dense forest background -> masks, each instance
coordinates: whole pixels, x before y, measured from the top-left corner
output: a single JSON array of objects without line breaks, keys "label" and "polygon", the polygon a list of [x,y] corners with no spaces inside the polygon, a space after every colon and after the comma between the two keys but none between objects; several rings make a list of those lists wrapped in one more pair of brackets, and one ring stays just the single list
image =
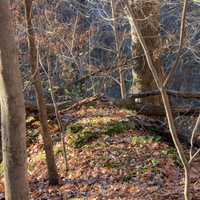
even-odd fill
[{"label": "dense forest background", "polygon": [[[34,1],[32,14],[34,31],[36,35],[36,44],[39,52],[40,60],[40,65],[43,65],[47,70],[47,60],[51,59],[53,67],[54,84],[60,94],[58,96],[60,101],[70,98],[68,94],[85,97],[95,93],[105,92],[106,94],[115,98],[120,98],[120,83],[118,70],[116,66],[121,66],[126,88],[127,95],[138,89],[137,81],[139,81],[135,69],[139,65],[139,70],[143,71],[142,61],[137,58],[143,54],[138,55],[134,50],[137,46],[137,41],[131,41],[131,28],[122,8],[119,3],[116,3],[116,14],[115,29],[112,20],[112,9],[110,1],[76,1],[72,2],[64,1],[52,1],[48,2],[44,1]],[[198,91],[199,79],[198,55],[199,43],[199,29],[198,25],[199,13],[199,3],[191,2],[188,9],[187,38],[187,44],[182,51],[181,69],[176,72],[176,77],[171,84],[171,87],[177,90],[188,91]],[[176,56],[176,49],[178,45],[179,37],[179,28],[181,21],[181,8],[180,4],[173,1],[171,2],[161,1],[158,18],[159,22],[161,38],[163,45],[154,51],[161,51],[162,60],[161,61],[167,71],[173,63]],[[23,3],[18,2],[13,6],[16,13],[16,23],[20,52],[20,58],[21,68],[24,74],[24,80],[29,81],[30,73],[30,67],[27,58],[28,47]],[[26,89],[26,94],[29,99],[34,98],[32,97],[30,87]],[[45,75],[43,75],[45,92],[48,96],[48,87],[45,83]],[[145,31],[145,25],[148,29],[148,18],[144,24],[143,31]],[[119,43],[117,48],[115,43]],[[117,57],[120,53],[120,59]],[[88,78],[89,74],[92,77]]]}]

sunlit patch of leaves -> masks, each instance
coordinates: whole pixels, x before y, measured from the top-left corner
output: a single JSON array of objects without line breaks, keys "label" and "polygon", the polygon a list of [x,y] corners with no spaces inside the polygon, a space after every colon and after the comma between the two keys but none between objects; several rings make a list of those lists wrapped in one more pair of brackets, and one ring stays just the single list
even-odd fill
[{"label": "sunlit patch of leaves", "polygon": [[62,154],[62,147],[57,145],[58,146],[54,146],[53,151],[55,156],[57,156],[61,154]]},{"label": "sunlit patch of leaves", "polygon": [[143,136],[133,136],[132,139],[132,144],[135,145],[144,146],[145,144],[149,144],[155,142],[159,142],[161,141],[161,137],[156,135],[155,136],[153,135],[145,135]]},{"label": "sunlit patch of leaves", "polygon": [[45,162],[45,155],[44,151],[39,151],[38,154],[33,157],[28,164],[28,171],[30,172],[34,171],[35,167],[36,169],[37,164],[41,162]]}]

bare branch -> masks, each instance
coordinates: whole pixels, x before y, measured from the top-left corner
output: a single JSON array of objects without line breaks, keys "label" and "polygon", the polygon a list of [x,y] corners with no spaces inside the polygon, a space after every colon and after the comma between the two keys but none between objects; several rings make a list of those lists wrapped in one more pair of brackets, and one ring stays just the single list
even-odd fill
[{"label": "bare branch", "polygon": [[182,14],[181,23],[180,33],[180,37],[179,46],[176,59],[175,62],[166,78],[163,85],[164,85],[165,88],[169,82],[170,82],[176,71],[179,65],[181,56],[181,51],[183,47],[184,43],[185,30],[186,18],[186,13],[188,2],[188,0],[185,0],[184,3]]}]

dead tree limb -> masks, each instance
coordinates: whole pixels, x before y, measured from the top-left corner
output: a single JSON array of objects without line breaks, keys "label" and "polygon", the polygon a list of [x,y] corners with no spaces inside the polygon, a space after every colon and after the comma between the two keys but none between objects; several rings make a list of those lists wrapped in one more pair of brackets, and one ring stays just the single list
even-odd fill
[{"label": "dead tree limb", "polygon": [[[160,95],[160,91],[159,90],[155,90],[153,91],[145,92],[141,93],[133,94],[125,99],[121,100],[111,100],[115,106],[116,106],[129,109],[134,110],[140,114],[156,116],[163,116],[165,115],[164,108],[163,106],[155,106],[151,104],[146,104],[136,103],[135,100],[139,98],[147,98],[151,96]],[[59,110],[68,111],[74,109],[76,109],[82,106],[100,99],[101,95],[97,95],[79,101],[69,106],[69,102],[64,102],[56,103],[56,107],[57,106]],[[200,93],[184,92],[177,91],[171,90],[167,90],[167,94],[171,96],[183,98],[188,99],[200,99]],[[177,115],[179,114],[182,115],[196,115],[200,110],[200,108],[196,107],[175,107],[173,109],[173,113]],[[34,102],[28,101],[27,100],[25,104],[26,106],[26,110],[29,112],[37,112],[37,106]],[[54,105],[52,104],[46,104],[48,114],[49,113],[53,113],[54,111]]]},{"label": "dead tree limb", "polygon": [[[174,97],[179,97],[187,99],[200,99],[200,93],[198,92],[184,92],[172,90],[166,90],[167,94]],[[134,94],[132,94],[129,98],[135,99],[140,98],[145,98],[147,97],[160,95],[160,91],[158,90],[152,90],[154,91],[150,91]]]}]

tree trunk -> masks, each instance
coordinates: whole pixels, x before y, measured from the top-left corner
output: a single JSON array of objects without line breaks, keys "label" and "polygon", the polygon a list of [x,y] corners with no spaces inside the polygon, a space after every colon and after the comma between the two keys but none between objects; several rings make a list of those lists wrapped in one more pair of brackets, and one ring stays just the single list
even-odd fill
[{"label": "tree trunk", "polygon": [[27,21],[29,49],[30,53],[30,62],[32,69],[32,74],[35,74],[34,81],[35,92],[37,101],[37,106],[39,111],[39,115],[40,119],[42,136],[44,144],[44,148],[46,156],[46,160],[48,169],[49,183],[50,185],[54,185],[58,184],[59,180],[59,176],[58,175],[55,161],[53,151],[53,145],[51,137],[49,134],[48,129],[48,121],[47,123],[48,118],[47,114],[47,110],[43,95],[43,90],[40,78],[39,69],[38,71],[37,54],[37,49],[35,43],[35,39],[34,32],[31,19],[32,19],[32,9],[31,11],[32,5],[32,0],[25,0],[26,19]]},{"label": "tree trunk", "polygon": [[116,11],[116,4],[114,0],[111,0],[112,17],[113,19],[113,29],[115,40],[116,49],[117,55],[117,65],[116,67],[118,68],[119,76],[120,90],[121,98],[124,99],[126,98],[126,87],[123,73],[123,69],[121,63],[119,63],[120,58],[121,54],[120,49],[119,39],[117,31],[117,27],[116,18],[117,18]]},{"label": "tree trunk", "polygon": [[[132,3],[131,8],[134,12],[138,20],[138,24],[139,24],[142,35],[153,59],[153,63],[158,73],[163,81],[164,73],[161,69],[160,54],[161,47],[160,26],[160,1],[153,1],[141,0],[137,0]],[[156,89],[156,85],[150,70],[149,69],[145,56],[140,55],[144,54],[140,43],[136,35],[133,27],[131,27],[132,36],[132,40],[134,44],[135,54],[137,56],[141,56],[138,61],[138,66],[135,71],[137,75],[137,83],[138,89],[142,92],[150,91]],[[141,100],[142,102],[156,104],[154,105],[158,105],[162,102],[160,97],[150,97],[152,98]]]},{"label": "tree trunk", "polygon": [[[172,106],[171,108],[169,97],[167,93],[163,79],[158,72],[158,66],[155,67],[153,62],[153,58],[150,51],[147,46],[145,41],[144,36],[140,30],[140,27],[136,19],[135,12],[131,9],[130,8],[128,4],[128,0],[125,0],[125,5],[127,6],[127,10],[129,18],[132,24],[132,26],[135,30],[137,36],[144,52],[149,68],[151,71],[156,84],[161,94],[162,100],[165,110],[167,120],[172,139],[175,146],[180,159],[183,166],[185,175],[184,188],[184,194],[185,200],[190,200],[190,164],[184,151],[177,134],[177,130],[175,124],[172,111]],[[185,27],[185,22],[186,12],[188,1],[189,0],[185,0],[184,3],[181,22],[180,41],[180,49],[181,47],[182,41],[184,40],[183,35]],[[166,78],[165,83],[166,81],[169,78]],[[172,76],[174,75],[172,72]]]},{"label": "tree trunk", "polygon": [[1,113],[2,134],[3,158],[4,167],[5,189],[5,196],[6,200],[28,200],[28,184],[26,178],[27,167],[26,162],[26,154],[25,123],[25,111],[24,100],[22,92],[22,85],[21,81],[20,72],[18,68],[18,64],[17,57],[16,46],[14,38],[14,33],[10,9],[10,2],[7,0],[1,0],[0,3],[0,91]]}]

